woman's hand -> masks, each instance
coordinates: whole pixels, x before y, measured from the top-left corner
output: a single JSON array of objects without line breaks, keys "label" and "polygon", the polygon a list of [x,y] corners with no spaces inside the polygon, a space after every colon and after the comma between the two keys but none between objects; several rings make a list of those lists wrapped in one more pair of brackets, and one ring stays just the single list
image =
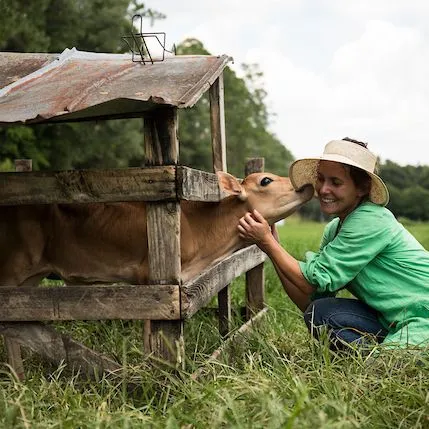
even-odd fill
[{"label": "woman's hand", "polygon": [[245,214],[241,219],[240,217],[238,228],[239,232],[239,236],[243,239],[248,242],[257,244],[259,247],[263,248],[269,240],[273,238],[272,230],[270,226],[263,216],[254,208],[253,212],[249,212]]}]

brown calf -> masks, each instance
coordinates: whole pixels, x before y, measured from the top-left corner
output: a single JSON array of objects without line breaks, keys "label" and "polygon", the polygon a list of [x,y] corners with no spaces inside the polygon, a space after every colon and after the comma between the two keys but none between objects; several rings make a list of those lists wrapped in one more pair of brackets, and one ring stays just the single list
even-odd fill
[{"label": "brown calf", "polygon": [[[134,284],[145,284],[148,276],[148,255],[146,217],[146,206],[144,202],[124,202],[120,203],[105,203],[7,206],[0,208],[0,285],[6,286],[37,285],[41,279],[50,273],[55,272],[69,284],[124,282]],[[247,245],[238,237],[237,228],[239,218],[255,207],[271,224],[288,216],[313,197],[313,189],[310,185],[299,192],[294,190],[289,180],[269,173],[253,173],[240,182],[230,174],[218,172],[221,187],[229,196],[217,203],[181,201],[181,250],[182,280],[187,281],[209,265]]]}]

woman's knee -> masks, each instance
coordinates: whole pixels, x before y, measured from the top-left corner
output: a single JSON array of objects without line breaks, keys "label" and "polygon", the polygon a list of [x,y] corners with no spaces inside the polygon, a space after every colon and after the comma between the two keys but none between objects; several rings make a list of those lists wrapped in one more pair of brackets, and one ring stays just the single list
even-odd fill
[{"label": "woman's knee", "polygon": [[304,312],[303,315],[304,320],[309,330],[311,327],[323,325],[325,324],[327,314],[331,313],[333,307],[336,303],[336,298],[329,297],[327,298],[322,298],[312,301],[308,306]]}]

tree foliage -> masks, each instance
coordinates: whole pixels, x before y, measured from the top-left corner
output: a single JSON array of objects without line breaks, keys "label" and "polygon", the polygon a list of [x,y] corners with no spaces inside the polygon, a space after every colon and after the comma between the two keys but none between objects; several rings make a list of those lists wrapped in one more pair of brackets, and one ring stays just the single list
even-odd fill
[{"label": "tree foliage", "polygon": [[[148,8],[139,0],[40,0],[36,1],[20,0],[0,0],[0,50],[20,52],[47,52],[58,53],[67,48],[75,47],[81,51],[122,53],[128,49],[120,37],[131,32],[131,17],[137,12],[146,17],[148,28],[151,21],[165,17],[162,13]],[[13,158],[32,158],[34,169],[65,169],[99,167],[123,167],[140,165],[143,158],[142,119],[128,119],[122,120],[0,128],[0,171],[13,169]],[[269,129],[272,115],[266,107],[266,93],[261,82],[263,76],[255,64],[243,65],[240,78],[229,66],[224,72],[226,134],[228,171],[241,178],[246,157],[265,157],[266,170],[285,175],[293,158],[292,154]],[[410,166],[402,167],[388,160],[381,167],[380,174],[390,188],[391,198],[388,206],[396,216],[424,220],[429,220],[429,166]],[[205,94],[193,108],[179,110],[180,163],[211,172],[212,158],[209,105],[208,94]],[[209,54],[202,42],[195,39],[189,39],[178,45],[177,54]],[[318,220],[322,219],[318,205],[314,202],[305,206],[302,212],[308,216]]]},{"label": "tree foliage", "polygon": [[[288,166],[293,159],[292,155],[284,145],[269,130],[269,120],[270,116],[265,103],[266,92],[258,83],[261,74],[255,65],[244,65],[244,78],[239,77],[229,66],[224,71],[224,97],[228,171],[237,176],[242,177],[246,158],[259,157],[264,157],[266,170],[283,175],[287,175]],[[179,136],[181,147],[181,163],[206,170],[212,170],[212,162],[210,133],[209,99],[207,92],[192,109],[180,111],[179,128]],[[178,54],[208,54],[202,43],[195,39],[187,39],[177,47]]]}]

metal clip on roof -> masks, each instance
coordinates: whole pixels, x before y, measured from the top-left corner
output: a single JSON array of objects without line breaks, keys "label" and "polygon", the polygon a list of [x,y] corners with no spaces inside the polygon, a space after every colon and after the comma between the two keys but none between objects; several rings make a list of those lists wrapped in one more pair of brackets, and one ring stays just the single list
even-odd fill
[{"label": "metal clip on roof", "polygon": [[132,28],[135,28],[135,20],[136,18],[140,20],[140,32],[131,34],[130,36],[122,36],[122,40],[126,43],[131,52],[133,62],[139,62],[143,64],[164,61],[166,52],[171,54],[176,55],[176,49],[174,44],[171,52],[165,48],[166,40],[166,32],[152,32],[144,33],[142,32],[143,24],[143,15],[139,14],[134,14],[131,20]]}]

